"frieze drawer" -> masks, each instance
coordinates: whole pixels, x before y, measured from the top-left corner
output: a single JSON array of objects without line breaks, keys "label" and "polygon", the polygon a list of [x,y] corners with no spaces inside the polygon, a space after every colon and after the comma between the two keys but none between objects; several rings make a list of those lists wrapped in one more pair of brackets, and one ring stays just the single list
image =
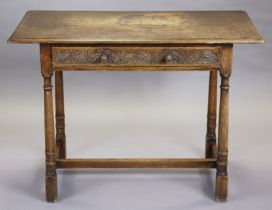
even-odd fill
[{"label": "frieze drawer", "polygon": [[81,65],[82,66],[86,65],[107,66],[111,65],[130,66],[136,66],[141,65],[146,66],[150,65],[155,66],[168,66],[191,65],[220,65],[220,47],[52,47],[52,54],[53,66]]}]

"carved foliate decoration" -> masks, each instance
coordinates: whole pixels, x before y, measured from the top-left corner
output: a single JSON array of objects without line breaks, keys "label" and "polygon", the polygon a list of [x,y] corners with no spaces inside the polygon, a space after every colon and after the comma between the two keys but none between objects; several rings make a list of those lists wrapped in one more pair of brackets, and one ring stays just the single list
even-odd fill
[{"label": "carved foliate decoration", "polygon": [[182,64],[186,63],[185,51],[184,53],[184,51],[172,50],[165,50],[161,52],[159,56],[159,63],[166,64]]},{"label": "carved foliate decoration", "polygon": [[119,47],[100,48],[96,47],[83,47],[79,48],[75,47],[53,47],[53,65],[71,64],[102,65],[116,64],[123,65],[145,65],[149,64],[158,65],[166,65],[189,64],[195,65],[200,64],[219,64],[219,48],[203,48],[205,49],[199,48],[173,47],[166,48],[162,47],[123,47],[125,48]]},{"label": "carved foliate decoration", "polygon": [[152,59],[151,55],[146,52],[138,50],[134,50],[136,51],[128,52],[128,53],[124,55],[122,63],[125,64],[150,64],[152,63]]},{"label": "carved foliate decoration", "polygon": [[112,51],[107,49],[100,49],[95,51],[83,50],[74,50],[70,49],[72,50],[58,50],[55,55],[56,56],[52,59],[58,63],[67,64],[81,64],[79,63],[86,64],[114,64],[118,63],[119,59],[115,52]]},{"label": "carved foliate decoration", "polygon": [[66,64],[74,64],[83,62],[85,61],[81,58],[84,57],[84,52],[74,51],[68,50],[66,51],[60,51],[56,52],[54,59],[56,61],[59,63]]},{"label": "carved foliate decoration", "polygon": [[198,51],[193,51],[191,56],[188,57],[188,63],[204,64],[217,63],[218,63],[218,56],[216,54],[209,50],[196,50]]},{"label": "carved foliate decoration", "polygon": [[106,49],[101,49],[93,52],[87,51],[87,55],[86,59],[88,62],[86,63],[103,64],[115,64],[119,62],[119,58],[117,54],[114,51]]}]

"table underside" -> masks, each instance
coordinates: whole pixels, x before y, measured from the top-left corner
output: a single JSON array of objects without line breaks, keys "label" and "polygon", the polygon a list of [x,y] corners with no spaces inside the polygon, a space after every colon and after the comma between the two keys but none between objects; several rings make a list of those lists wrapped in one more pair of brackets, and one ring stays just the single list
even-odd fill
[{"label": "table underside", "polygon": [[[83,71],[176,71],[199,70],[220,70],[221,66],[221,61],[222,49],[228,47],[232,47],[232,45],[147,45],[90,45],[75,45],[60,44],[56,45],[41,45],[41,47],[47,47],[51,55],[52,65],[52,69],[57,72],[78,70]],[[108,159],[80,159],[62,158],[56,159],[56,168],[60,169],[73,168],[217,168],[217,144],[212,144],[210,150],[210,156],[206,158],[185,158],[167,159],[156,158]]]},{"label": "table underside", "polygon": [[[52,59],[52,68],[56,71],[72,71],[76,70],[87,71],[176,71],[199,70],[220,70],[221,60],[222,48],[226,47],[232,47],[232,45],[143,45],[87,45],[73,45],[40,45],[49,47]],[[120,159],[56,159],[56,167],[60,169],[63,168],[216,168],[217,162],[217,147],[214,143],[211,148],[211,158],[194,158],[162,159],[158,158]]]},{"label": "table underside", "polygon": [[[197,45],[188,44],[184,45],[128,45],[124,44],[120,45],[94,45],[86,44],[82,45],[52,44],[40,44],[41,69],[44,80],[45,135],[46,157],[46,196],[48,201],[55,201],[57,197],[57,169],[76,168],[216,168],[216,199],[219,201],[225,201],[227,197],[227,183],[228,178],[227,174],[228,136],[228,101],[229,79],[231,74],[232,54],[232,44],[209,45],[205,44]],[[136,159],[75,159],[66,157],[66,145],[64,107],[63,80],[62,75],[63,71],[72,71],[70,70],[99,71],[105,70],[110,71],[125,70],[134,71],[145,70],[156,71],[160,70],[167,71],[175,70],[179,71],[192,70],[206,70],[210,71],[209,93],[207,123],[207,132],[206,139],[205,158],[187,159],[189,158],[161,159],[144,158]],[[216,130],[217,76],[219,71],[221,78],[221,88],[219,115],[218,142],[217,145]],[[52,92],[53,88],[51,79],[55,74],[55,107],[56,113],[54,114],[53,101],[53,96]],[[55,115],[56,125],[54,122],[54,115]]]},{"label": "table underside", "polygon": [[[75,71],[166,71],[198,71],[211,71],[224,73],[222,64],[226,63],[224,56],[226,49],[232,49],[232,44],[210,45],[204,44],[192,45],[188,44],[164,45],[129,45],[125,44],[119,45],[99,45],[81,44],[77,45],[57,44],[41,44],[41,55],[43,51],[42,49],[46,49],[52,72]],[[209,154],[206,158],[200,158],[156,159],[149,158],[131,159],[78,159],[56,158],[56,168],[147,168],[217,168],[217,144],[211,144]],[[56,101],[64,97],[56,93]],[[57,125],[62,118],[56,118]],[[58,83],[56,83],[56,91],[58,91]],[[215,87],[211,87],[210,92]],[[214,126],[212,122],[210,126]]]}]

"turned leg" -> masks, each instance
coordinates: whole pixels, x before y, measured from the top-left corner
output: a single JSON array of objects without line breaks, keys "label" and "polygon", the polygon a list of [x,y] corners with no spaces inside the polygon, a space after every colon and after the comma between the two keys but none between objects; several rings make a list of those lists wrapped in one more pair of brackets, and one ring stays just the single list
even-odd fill
[{"label": "turned leg", "polygon": [[215,158],[216,156],[216,130],[215,132],[216,126],[216,121],[217,93],[217,70],[212,70],[210,71],[209,88],[208,105],[207,124],[206,144],[205,153],[205,157],[208,158]]},{"label": "turned leg", "polygon": [[56,113],[56,148],[57,158],[62,159],[66,158],[66,143],[65,128],[65,124],[64,105],[64,101],[63,82],[63,72],[61,71],[56,71],[55,74],[55,93]]},{"label": "turned leg", "polygon": [[51,46],[41,45],[40,47],[41,63],[41,67],[42,75],[44,79],[44,111],[45,133],[45,144],[46,166],[46,176],[45,180],[46,184],[46,197],[47,201],[52,202],[56,200],[57,196],[57,186],[56,163],[55,139],[54,130],[54,122],[53,103],[52,88],[52,84],[51,80],[53,73],[51,66]]},{"label": "turned leg", "polygon": [[222,68],[220,72],[221,80],[221,84],[220,88],[221,90],[220,97],[219,120],[218,141],[217,162],[216,185],[216,201],[226,201],[228,193],[228,175],[227,171],[228,157],[228,127],[229,121],[228,117],[229,113],[229,78],[231,74],[232,54],[232,45],[227,47],[223,48],[221,66],[222,64]]}]

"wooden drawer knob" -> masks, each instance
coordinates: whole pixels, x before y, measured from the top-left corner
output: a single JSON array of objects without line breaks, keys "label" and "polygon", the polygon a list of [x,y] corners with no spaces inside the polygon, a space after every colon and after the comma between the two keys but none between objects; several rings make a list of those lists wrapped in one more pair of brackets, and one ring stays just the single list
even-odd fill
[{"label": "wooden drawer knob", "polygon": [[102,55],[100,59],[101,59],[101,63],[104,64],[108,63],[108,59],[107,55]]},{"label": "wooden drawer knob", "polygon": [[165,62],[169,64],[169,63],[173,63],[173,57],[171,55],[167,55],[165,58]]}]

